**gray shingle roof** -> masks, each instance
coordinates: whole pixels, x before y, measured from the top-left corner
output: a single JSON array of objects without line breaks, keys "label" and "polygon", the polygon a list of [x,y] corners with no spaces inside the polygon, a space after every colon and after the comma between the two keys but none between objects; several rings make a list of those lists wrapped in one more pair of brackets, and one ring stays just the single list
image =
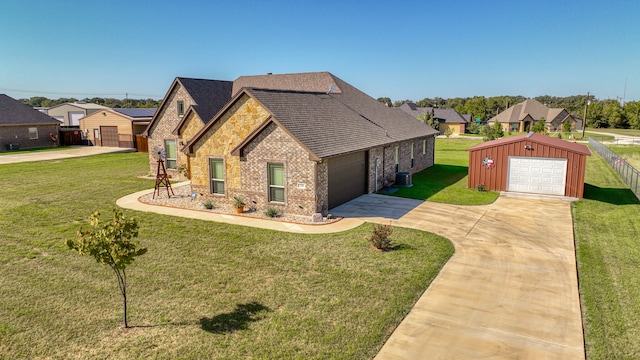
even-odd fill
[{"label": "gray shingle roof", "polygon": [[418,107],[415,103],[409,102],[401,105],[399,109],[411,115],[416,118],[424,112],[433,113],[434,117],[441,120],[446,123],[465,123],[469,122],[464,116],[459,113],[454,109],[448,108]]},{"label": "gray shingle roof", "polygon": [[237,94],[242,88],[257,88],[279,90],[289,90],[307,92],[313,92],[326,93],[332,90],[333,93],[341,93],[342,91],[337,85],[332,74],[328,72],[314,72],[310,73],[278,74],[277,75],[269,74],[265,75],[243,76],[236,79],[233,83],[233,95]]},{"label": "gray shingle roof", "polygon": [[492,123],[496,121],[503,123],[519,122],[529,115],[534,120],[538,120],[544,117],[546,124],[552,121],[565,109],[559,108],[549,108],[535,99],[528,99],[524,101],[508,108],[502,112],[490,119],[489,122]]},{"label": "gray shingle roof", "polygon": [[[279,124],[319,158],[324,158],[384,145],[400,141],[438,134],[435,130],[400,110],[388,107],[340,79],[329,73],[315,73],[325,81],[321,87],[333,85],[333,92],[316,92],[249,88],[244,90],[249,95],[261,103]],[[287,83],[294,84],[295,73],[285,75]],[[302,83],[312,74],[304,73],[298,78]],[[280,75],[268,75],[270,81]]]},{"label": "gray shingle roof", "polygon": [[13,125],[46,124],[51,124],[60,125],[61,122],[47,115],[4,94],[0,94],[0,125]]},{"label": "gray shingle roof", "polygon": [[192,108],[206,124],[232,97],[232,92],[233,82],[220,80],[199,79],[178,77],[177,79],[183,86],[197,105]]}]

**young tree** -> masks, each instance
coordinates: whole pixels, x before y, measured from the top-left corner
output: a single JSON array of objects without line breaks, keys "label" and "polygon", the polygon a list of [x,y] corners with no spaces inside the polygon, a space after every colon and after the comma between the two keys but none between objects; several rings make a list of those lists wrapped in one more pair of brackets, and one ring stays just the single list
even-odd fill
[{"label": "young tree", "polygon": [[126,267],[133,262],[135,258],[146,253],[147,249],[143,248],[138,249],[138,243],[131,240],[138,236],[138,230],[139,226],[137,220],[133,218],[126,218],[121,211],[114,209],[113,219],[103,224],[100,219],[100,212],[94,211],[89,218],[89,223],[92,229],[86,230],[81,229],[77,231],[75,240],[67,239],[66,243],[69,248],[81,254],[86,254],[95,258],[98,263],[108,265],[115,273],[120,291],[123,297],[124,311],[124,327],[128,329],[127,314]]},{"label": "young tree", "polygon": [[433,128],[433,129],[438,130],[439,124],[439,123],[438,119],[434,117],[431,113],[424,111],[418,116],[419,120],[425,123]]},{"label": "young tree", "polygon": [[571,119],[566,119],[563,123],[563,132],[566,134],[571,133],[572,129]]},{"label": "young tree", "polygon": [[546,135],[547,133],[546,129],[545,120],[546,119],[542,118],[535,123],[531,131],[541,134]]},{"label": "young tree", "polygon": [[495,139],[504,137],[504,132],[502,124],[497,121],[494,124],[494,129]]}]

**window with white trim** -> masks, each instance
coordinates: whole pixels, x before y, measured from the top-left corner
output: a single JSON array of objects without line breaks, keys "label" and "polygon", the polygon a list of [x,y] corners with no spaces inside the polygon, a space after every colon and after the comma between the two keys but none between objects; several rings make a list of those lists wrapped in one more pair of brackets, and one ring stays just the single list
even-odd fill
[{"label": "window with white trim", "polygon": [[222,159],[218,159],[212,158],[210,161],[211,186],[211,193],[216,194],[225,194],[225,180],[224,182],[225,174],[224,163]]},{"label": "window with white trim", "polygon": [[182,100],[178,100],[177,103],[177,112],[179,117],[183,116],[185,111],[184,108],[184,102]]},{"label": "window with white trim", "polygon": [[176,169],[177,167],[177,156],[176,141],[174,140],[165,140],[165,149],[166,157],[165,161],[167,170],[168,169]]},{"label": "window with white trim", "polygon": [[284,164],[280,163],[269,163],[268,166],[269,197],[269,202],[285,202],[284,175]]},{"label": "window with white trim", "polygon": [[399,148],[397,145],[395,148],[395,172],[398,172],[399,170]]},{"label": "window with white trim", "polygon": [[413,168],[415,163],[414,160],[414,143],[411,143],[411,168]]},{"label": "window with white trim", "polygon": [[29,134],[29,139],[35,140],[38,139],[38,129],[35,127],[30,127],[28,128]]}]

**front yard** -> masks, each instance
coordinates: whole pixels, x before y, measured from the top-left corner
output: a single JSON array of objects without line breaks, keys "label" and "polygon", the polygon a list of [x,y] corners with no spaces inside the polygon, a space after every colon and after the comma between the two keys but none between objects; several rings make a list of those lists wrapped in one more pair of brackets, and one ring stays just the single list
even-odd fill
[{"label": "front yard", "polygon": [[108,215],[119,197],[139,190],[153,188],[154,181],[135,178],[148,172],[147,154],[127,153],[35,163],[0,165],[0,181],[3,185],[0,206],[0,300],[0,358],[76,358],[129,359],[133,358],[234,359],[242,358],[371,359],[453,253],[453,245],[443,237],[408,229],[396,229],[391,238],[399,249],[386,253],[373,252],[365,239],[373,227],[368,223],[351,231],[327,235],[299,235],[125,210],[125,214],[139,218],[141,226],[140,241],[149,251],[127,269],[129,280],[129,330],[121,327],[122,303],[113,272],[86,256],[79,256],[66,248],[63,239],[72,237],[94,208]]}]

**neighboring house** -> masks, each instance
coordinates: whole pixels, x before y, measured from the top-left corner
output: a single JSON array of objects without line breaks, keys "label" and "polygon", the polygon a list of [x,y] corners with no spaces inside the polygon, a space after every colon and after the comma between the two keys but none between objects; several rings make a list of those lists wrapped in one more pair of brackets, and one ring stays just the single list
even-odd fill
[{"label": "neighboring house", "polygon": [[572,131],[581,128],[581,120],[574,117],[564,108],[549,108],[543,104],[534,99],[528,99],[509,108],[495,116],[488,121],[488,125],[493,126],[496,121],[502,124],[504,132],[527,132],[531,130],[537,121],[544,120],[546,129],[548,132],[562,131],[563,125],[566,121],[570,121]]},{"label": "neighboring house", "polygon": [[398,172],[415,173],[433,165],[434,147],[436,131],[399,109],[388,107],[328,72],[315,73],[251,76],[238,78],[234,83],[234,98],[182,148],[190,156],[191,172],[191,186],[194,192],[217,202],[231,204],[235,197],[241,197],[249,207],[259,209],[274,206],[289,214],[310,215],[317,213],[327,215],[329,210],[360,195],[377,191],[393,183]]},{"label": "neighboring house", "polygon": [[468,187],[475,188],[480,185],[484,186],[487,190],[558,195],[579,198],[583,198],[586,157],[592,154],[587,146],[531,132],[531,133],[498,139],[481,143],[468,149],[469,153],[469,164]]},{"label": "neighboring house", "polygon": [[79,127],[81,118],[85,116],[101,110],[110,109],[107,107],[92,103],[75,102],[77,103],[66,103],[54,106],[46,110],[47,114],[48,115],[58,120],[62,126],[70,126]]},{"label": "neighboring house", "polygon": [[148,142],[150,171],[155,174],[157,167],[157,155],[153,150],[157,148],[164,148],[166,153],[166,159],[165,163],[168,175],[174,178],[183,178],[183,172],[177,170],[182,167],[188,172],[190,168],[188,162],[189,158],[183,153],[178,150],[198,131],[231,99],[232,91],[232,81],[227,81],[176,77],[166,94],[158,109],[143,134],[147,137]]},{"label": "neighboring house", "polygon": [[454,109],[446,108],[422,107],[419,107],[414,103],[408,102],[401,105],[399,109],[417,118],[423,114],[426,113],[437,119],[439,123],[438,130],[443,134],[447,129],[451,129],[452,133],[456,133],[461,134],[465,133],[469,120],[459,113]]},{"label": "neighboring house", "polygon": [[60,123],[59,121],[27,105],[4,94],[0,94],[0,150],[13,150],[21,148],[33,148],[57,145],[57,140]]},{"label": "neighboring house", "polygon": [[80,120],[80,129],[82,130],[89,145],[131,148],[139,148],[136,144],[136,135],[142,134],[149,124],[156,111],[156,108],[115,108],[102,110],[86,116]]}]

